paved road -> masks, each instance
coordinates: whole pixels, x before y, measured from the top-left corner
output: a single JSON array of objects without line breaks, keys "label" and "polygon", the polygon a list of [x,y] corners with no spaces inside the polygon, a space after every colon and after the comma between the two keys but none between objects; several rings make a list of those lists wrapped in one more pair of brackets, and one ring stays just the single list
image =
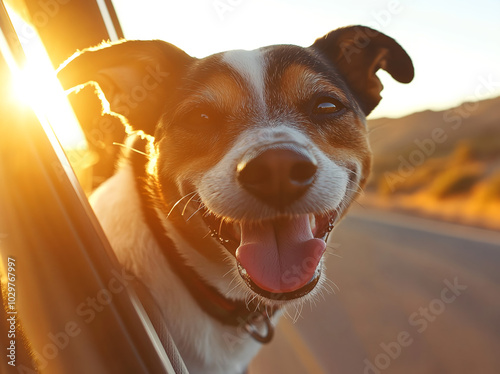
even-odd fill
[{"label": "paved road", "polygon": [[328,275],[339,287],[335,295],[328,295],[313,308],[304,307],[302,317],[293,325],[289,319],[280,321],[275,341],[263,349],[251,367],[251,374],[283,373],[404,374],[500,374],[500,233],[473,229],[394,214],[358,208],[337,227],[330,243],[331,256],[327,259]]}]

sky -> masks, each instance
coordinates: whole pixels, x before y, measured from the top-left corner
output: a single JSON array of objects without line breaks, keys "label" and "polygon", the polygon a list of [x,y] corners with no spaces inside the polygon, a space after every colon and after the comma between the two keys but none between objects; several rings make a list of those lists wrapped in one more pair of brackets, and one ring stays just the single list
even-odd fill
[{"label": "sky", "polygon": [[127,39],[160,39],[170,42],[195,57],[203,57],[213,53],[234,49],[252,49],[271,44],[293,44],[303,46],[311,45],[315,39],[338,27],[359,24],[372,27],[396,39],[412,58],[416,73],[414,81],[407,85],[396,83],[386,72],[378,73],[384,85],[383,100],[369,117],[399,117],[421,110],[441,110],[456,106],[466,101],[476,101],[500,95],[500,0],[477,0],[473,1],[451,0],[425,0],[421,1],[399,0],[352,1],[326,0],[189,0],[185,1],[131,0],[114,0],[114,4]]}]

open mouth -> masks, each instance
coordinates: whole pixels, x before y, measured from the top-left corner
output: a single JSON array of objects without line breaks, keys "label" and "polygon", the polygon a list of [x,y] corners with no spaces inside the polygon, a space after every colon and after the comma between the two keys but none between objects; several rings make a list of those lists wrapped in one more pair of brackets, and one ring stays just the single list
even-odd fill
[{"label": "open mouth", "polygon": [[236,258],[240,275],[250,289],[261,296],[271,300],[284,301],[299,298],[309,293],[317,284],[321,276],[322,258],[326,248],[326,240],[338,217],[337,211],[319,215],[309,214],[281,217],[274,219],[255,222],[228,222],[217,217],[206,209],[203,215],[204,222],[210,228],[212,237],[219,242]]}]

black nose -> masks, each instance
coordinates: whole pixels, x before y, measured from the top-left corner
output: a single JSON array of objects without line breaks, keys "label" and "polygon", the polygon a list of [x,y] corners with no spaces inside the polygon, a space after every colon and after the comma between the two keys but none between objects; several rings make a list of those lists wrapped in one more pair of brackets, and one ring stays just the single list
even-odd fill
[{"label": "black nose", "polygon": [[304,151],[304,153],[289,149],[268,149],[253,159],[241,161],[238,165],[238,179],[240,183],[245,189],[264,202],[279,209],[282,209],[303,195],[313,183],[317,168],[316,161]]}]

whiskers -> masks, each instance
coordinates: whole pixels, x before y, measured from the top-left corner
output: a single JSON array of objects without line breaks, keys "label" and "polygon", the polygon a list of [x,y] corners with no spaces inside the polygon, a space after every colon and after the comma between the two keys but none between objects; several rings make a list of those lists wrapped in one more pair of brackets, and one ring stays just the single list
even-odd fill
[{"label": "whiskers", "polygon": [[354,193],[355,194],[363,195],[365,193],[363,189],[359,184],[360,177],[360,173],[350,169],[344,167],[344,169],[349,175],[349,183],[347,189],[349,191]]},{"label": "whiskers", "polygon": [[186,222],[190,222],[188,221],[196,215],[196,214],[204,209],[204,206],[202,202],[198,203],[200,204],[198,208],[186,219]]},{"label": "whiskers", "polygon": [[193,200],[197,195],[194,190],[194,192],[190,193],[192,195],[188,200],[184,206],[183,210],[182,211],[181,215],[184,216],[185,213],[188,206]]},{"label": "whiskers", "polygon": [[126,144],[115,142],[111,143],[114,145],[116,145],[122,147],[129,150],[145,156],[145,157],[149,157],[150,156],[146,153],[137,149],[133,148],[133,147]]},{"label": "whiskers", "polygon": [[366,207],[355,198],[359,196],[363,196],[367,193],[365,191],[359,184],[356,180],[359,180],[359,174],[352,170],[345,168],[346,172],[355,178],[350,178],[350,181],[346,190],[349,193],[345,195],[349,197],[345,199],[341,202],[346,206],[352,202],[363,208]]},{"label": "whiskers", "polygon": [[346,187],[346,192],[344,196],[338,205],[335,209],[337,214],[337,218],[336,223],[340,219],[342,215],[347,209],[351,204],[351,203],[355,201],[357,196],[360,195],[360,196],[365,194],[365,192],[358,182],[360,179],[360,173],[357,172],[347,167],[343,167],[344,171],[349,175],[349,181]]},{"label": "whiskers", "polygon": [[325,253],[326,255],[331,256],[333,256],[341,259],[344,258],[340,255],[331,251],[330,249],[336,250],[339,247],[335,245],[327,245],[326,247],[327,249]]},{"label": "whiskers", "polygon": [[197,194],[196,190],[192,192],[187,194],[182,197],[174,203],[174,204],[168,213],[166,217],[168,219],[175,209],[184,199],[189,198],[182,210],[181,216],[182,215],[183,217],[185,213],[188,205],[190,204],[197,195]]}]

